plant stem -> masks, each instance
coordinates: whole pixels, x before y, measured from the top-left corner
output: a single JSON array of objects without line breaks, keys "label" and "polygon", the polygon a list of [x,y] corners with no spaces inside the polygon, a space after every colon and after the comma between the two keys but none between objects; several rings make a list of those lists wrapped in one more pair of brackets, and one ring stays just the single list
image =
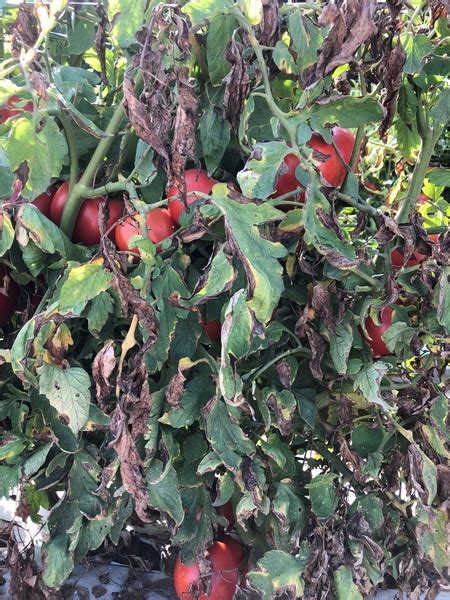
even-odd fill
[{"label": "plant stem", "polygon": [[378,217],[379,215],[378,210],[366,203],[357,200],[345,194],[338,192],[337,195],[338,198],[347,204],[373,217]]},{"label": "plant stem", "polygon": [[82,189],[91,185],[99,166],[104,159],[108,151],[114,140],[114,136],[118,132],[124,116],[124,110],[122,100],[117,107],[106,129],[107,137],[101,139],[85,170],[79,182],[75,184],[71,190],[70,195],[63,211],[61,222],[61,229],[69,238],[73,230],[74,224],[83,200],[81,192]]},{"label": "plant stem", "polygon": [[350,272],[356,275],[368,283],[373,288],[378,290],[382,287],[380,282],[379,282],[369,275],[367,274],[363,271],[357,268],[353,268]]},{"label": "plant stem", "polygon": [[78,159],[75,135],[69,117],[62,111],[58,117],[63,127],[69,150],[70,164],[69,191],[73,188],[78,178]]},{"label": "plant stem", "polygon": [[207,65],[205,61],[201,47],[194,32],[189,34],[189,40],[191,47],[195,54],[196,59],[200,69],[202,76],[205,80],[209,80],[209,74]]},{"label": "plant stem", "polygon": [[396,217],[397,223],[407,223],[411,212],[415,205],[418,197],[422,189],[424,179],[435,145],[442,131],[441,127],[437,127],[435,130],[426,132],[425,137],[422,139],[422,143],[417,162],[416,162],[407,195],[403,199],[401,205]]},{"label": "plant stem", "polygon": [[242,378],[244,380],[248,380],[252,381],[256,379],[267,370],[275,364],[284,358],[290,356],[298,354],[303,354],[303,356],[307,358],[311,356],[311,354],[309,350],[303,347],[299,347],[292,349],[288,350],[269,361],[263,366],[260,368],[245,374]]}]

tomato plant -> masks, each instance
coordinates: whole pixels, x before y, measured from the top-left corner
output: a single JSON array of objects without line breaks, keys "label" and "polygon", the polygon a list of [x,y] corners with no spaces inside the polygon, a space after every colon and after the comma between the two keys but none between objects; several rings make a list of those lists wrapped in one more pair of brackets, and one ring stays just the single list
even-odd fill
[{"label": "tomato plant", "polygon": [[[88,246],[99,244],[101,235],[98,223],[99,212],[101,205],[106,202],[107,197],[101,195],[100,197],[88,198],[84,200],[79,210],[77,218],[75,222],[72,237],[73,241],[77,243],[81,243]],[[66,181],[60,185],[53,197],[50,208],[50,217],[52,221],[58,225],[60,224],[64,208],[69,196],[69,182]],[[109,217],[105,227],[109,232],[109,237],[113,237],[114,233],[114,225],[122,215],[124,208],[123,201],[109,198],[108,203]]]},{"label": "tomato plant", "polygon": [[198,563],[184,564],[178,557],[174,571],[174,583],[176,592],[180,600],[229,600],[233,599],[237,586],[242,583],[242,575],[245,570],[245,555],[242,547],[236,540],[226,535],[221,541],[216,541],[208,551],[207,557],[211,564],[212,571],[209,594],[205,592],[204,583],[202,579]]},{"label": "tomato plant", "polygon": [[[448,56],[450,52],[448,18],[443,3],[308,2],[184,0],[178,3],[55,2],[1,5],[0,27],[3,34],[0,72],[0,218],[0,425],[0,491],[17,502],[18,514],[45,525],[42,571],[33,570],[31,544],[25,554],[8,538],[12,585],[20,598],[57,594],[74,567],[94,553],[121,547],[132,531],[146,531],[163,555],[178,555],[175,580],[178,594],[228,598],[240,587],[260,598],[365,598],[392,584],[404,594],[435,593],[446,570],[448,471],[447,429],[450,316],[450,164]],[[225,518],[236,539],[224,538]],[[199,209],[182,212],[196,201]]]},{"label": "tomato plant", "polygon": [[[174,232],[175,228],[169,212],[167,209],[156,208],[149,211],[146,217],[148,236],[151,241],[156,244],[162,241],[168,237]],[[121,251],[129,251],[133,254],[138,255],[139,251],[137,248],[129,249],[129,241],[131,237],[143,235],[138,223],[133,217],[127,217],[125,220],[117,225],[115,231],[115,238],[117,246]]]},{"label": "tomato plant", "polygon": [[[204,170],[188,169],[185,173],[185,180],[186,192],[188,195],[186,201],[188,206],[192,204],[200,198],[194,192],[200,192],[204,194],[209,194],[217,181],[211,178],[210,178]],[[175,224],[179,225],[180,216],[186,207],[181,200],[171,200],[168,205],[171,217]],[[175,185],[167,190],[167,197],[177,197],[178,193],[178,189]]]}]

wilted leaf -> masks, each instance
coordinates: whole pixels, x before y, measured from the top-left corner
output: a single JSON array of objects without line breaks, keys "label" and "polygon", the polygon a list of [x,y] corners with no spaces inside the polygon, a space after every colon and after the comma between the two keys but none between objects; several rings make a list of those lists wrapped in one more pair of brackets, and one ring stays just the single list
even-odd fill
[{"label": "wilted leaf", "polygon": [[279,243],[272,242],[260,236],[258,231],[257,226],[272,220],[276,220],[282,216],[281,212],[268,205],[241,204],[225,196],[214,195],[212,201],[221,211],[225,218],[225,225],[228,239],[233,251],[242,263],[247,274],[249,306],[255,313],[258,320],[262,322],[269,321],[283,289],[282,268],[277,259],[286,256],[287,250]]},{"label": "wilted leaf", "polygon": [[244,46],[232,38],[228,43],[225,49],[224,57],[231,65],[231,72],[225,77],[224,114],[230,123],[233,130],[237,131],[239,127],[239,119],[244,107],[245,102],[249,94],[250,88],[250,78],[247,71],[247,66],[243,58]]},{"label": "wilted leaf", "polygon": [[212,256],[201,278],[196,285],[195,292],[191,300],[192,305],[199,304],[207,301],[230,289],[236,277],[236,273],[231,262],[230,257],[225,254],[224,250],[224,246],[220,246]]},{"label": "wilted leaf", "polygon": [[334,573],[334,583],[336,588],[337,600],[363,600],[363,597],[355,584],[352,577],[352,572],[350,568],[342,564]]}]

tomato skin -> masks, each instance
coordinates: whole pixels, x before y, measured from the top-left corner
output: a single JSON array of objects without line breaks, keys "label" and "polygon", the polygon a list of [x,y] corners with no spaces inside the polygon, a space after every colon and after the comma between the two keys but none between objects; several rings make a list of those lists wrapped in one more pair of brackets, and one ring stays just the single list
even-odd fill
[{"label": "tomato skin", "polygon": [[[414,266],[420,263],[428,257],[416,250],[412,253],[409,259],[404,264],[404,255],[402,249],[396,249],[391,252],[391,259],[392,265],[396,268],[400,268],[406,266]],[[438,243],[438,234],[429,234],[428,240],[434,244]]]},{"label": "tomato skin", "polygon": [[[101,203],[105,201],[107,197],[95,197],[84,200],[79,211],[75,224],[72,236],[72,241],[88,246],[99,244],[101,235],[98,224],[98,216]],[[69,182],[65,181],[59,188],[53,197],[50,209],[50,217],[53,222],[58,225],[60,224],[64,207],[69,195]],[[109,217],[106,225],[106,229],[110,229],[118,220],[121,216],[124,209],[124,205],[122,201],[113,199],[108,201]],[[109,232],[110,239],[115,234],[113,230]]]},{"label": "tomato skin", "polygon": [[226,532],[230,531],[235,525],[235,518],[233,508],[231,501],[229,501],[222,506],[218,508],[218,514],[226,518],[228,522],[228,526],[225,529]]},{"label": "tomato skin", "polygon": [[53,196],[55,192],[54,188],[50,187],[44,192],[35,198],[31,203],[36,206],[40,212],[50,219],[50,213]]},{"label": "tomato skin", "polygon": [[[175,229],[173,222],[167,209],[155,208],[147,213],[146,220],[148,230],[148,234],[150,241],[156,244],[162,241],[171,235]],[[136,256],[134,260],[135,263],[139,254],[138,248],[128,249],[128,241],[132,236],[141,235],[141,230],[136,219],[130,216],[116,226],[115,235],[116,243],[120,251],[129,251]]]},{"label": "tomato skin", "polygon": [[12,95],[8,100],[5,106],[0,109],[0,124],[5,123],[8,119],[12,117],[20,114],[24,111],[30,112],[33,110],[33,106],[32,102],[28,102],[23,108],[18,108],[14,109],[15,104],[16,104],[22,100],[18,95]]},{"label": "tomato skin", "polygon": [[380,358],[391,354],[381,336],[385,333],[392,323],[392,319],[393,309],[388,306],[383,308],[380,314],[380,325],[376,325],[373,320],[369,317],[366,319],[365,324],[366,329],[371,339],[369,339],[363,334],[366,342],[371,349],[372,353],[375,358]]},{"label": "tomato skin", "polygon": [[221,336],[221,323],[218,319],[214,320],[208,321],[202,316],[201,323],[203,329],[210,339],[210,340],[214,342],[220,340]]},{"label": "tomato skin", "polygon": [[238,584],[242,584],[242,575],[245,569],[244,560],[244,550],[240,543],[226,535],[222,540],[214,542],[208,551],[208,558],[211,562],[213,571],[211,578],[211,593],[205,596],[198,566],[195,562],[190,565],[183,564],[178,556],[174,570],[174,584],[179,600],[226,600],[232,600]]},{"label": "tomato skin", "polygon": [[[325,156],[318,168],[325,180],[333,187],[339,187],[343,183],[346,174],[346,170],[333,146],[326,143],[320,134],[314,133],[308,143],[308,146]],[[299,159],[293,154],[289,154],[284,158],[284,163],[288,171],[280,176],[276,183],[276,188],[273,197],[276,198],[292,191],[301,186],[295,175],[295,171],[299,163]],[[332,131],[334,141],[344,160],[348,165],[354,146],[354,137],[348,130],[338,127],[334,127]],[[277,207],[285,210],[292,209],[292,205]],[[303,192],[297,201],[304,202],[305,197]]]},{"label": "tomato skin", "polygon": [[[207,175],[205,170],[189,169],[185,171],[186,191],[188,194],[194,192],[200,192],[208,195],[217,181]],[[168,206],[171,218],[175,224],[179,226],[179,221],[181,213],[184,211],[185,207],[184,203],[180,200],[171,200]],[[177,187],[173,186],[167,191],[167,197],[177,196],[178,192]],[[194,193],[189,196],[187,196],[187,204],[190,205],[199,199]]]},{"label": "tomato skin", "polygon": [[13,314],[17,306],[19,291],[19,286],[9,275],[8,271],[4,266],[0,264],[0,327],[3,327],[9,320]]}]

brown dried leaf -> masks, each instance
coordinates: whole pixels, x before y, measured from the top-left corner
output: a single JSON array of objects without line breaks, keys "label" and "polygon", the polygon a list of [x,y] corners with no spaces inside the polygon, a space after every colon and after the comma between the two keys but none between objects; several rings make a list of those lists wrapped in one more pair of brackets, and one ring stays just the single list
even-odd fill
[{"label": "brown dried leaf", "polygon": [[184,389],[184,383],[186,379],[183,373],[179,370],[172,378],[169,383],[166,389],[165,393],[166,399],[170,405],[174,408],[179,408],[181,399]]},{"label": "brown dried leaf", "polygon": [[396,112],[398,95],[402,79],[402,70],[406,60],[406,55],[402,46],[399,42],[390,52],[383,70],[383,81],[385,90],[382,101],[382,105],[385,110],[385,115],[380,125],[379,130],[380,138],[384,138],[393,121],[394,116]]},{"label": "brown dried leaf", "polygon": [[309,324],[304,325],[304,333],[308,339],[311,351],[310,367],[313,377],[319,380],[323,379],[323,375],[320,364],[326,349],[326,343],[322,336]]},{"label": "brown dried leaf", "polygon": [[104,346],[97,354],[94,359],[92,365],[92,373],[96,386],[96,392],[97,400],[101,406],[103,406],[103,402],[109,395],[112,389],[112,385],[109,380],[112,373],[116,366],[117,362],[114,352],[114,342],[110,340]]},{"label": "brown dried leaf", "polygon": [[39,35],[39,22],[31,5],[28,5],[24,2],[20,2],[18,9],[16,19],[11,29],[12,38],[11,43],[11,53],[14,59],[19,59],[22,51],[27,51],[34,47]]},{"label": "brown dried leaf", "polygon": [[362,459],[354,452],[350,448],[345,438],[339,435],[339,452],[342,459],[345,464],[350,467],[353,472],[354,479],[360,483],[364,483],[366,479],[362,472],[364,464]]},{"label": "brown dried leaf", "polygon": [[249,94],[250,88],[250,78],[243,58],[244,46],[240,43],[230,39],[225,49],[224,57],[232,66],[230,73],[225,77],[224,112],[225,116],[230,123],[233,130],[237,131],[240,121],[240,116],[243,110],[245,102]]},{"label": "brown dried leaf", "polygon": [[374,21],[374,17],[377,5],[376,0],[345,0],[339,7],[333,1],[326,5],[319,19],[319,24],[324,27],[331,25],[331,29],[324,41],[316,69],[316,78],[321,79],[330,73],[337,67],[344,64],[353,62],[355,54],[358,48],[376,34],[378,30]]},{"label": "brown dried leaf", "polygon": [[243,457],[241,465],[241,473],[244,484],[247,491],[251,492],[253,501],[257,508],[262,509],[263,491],[260,487],[258,479],[255,473],[254,474],[252,459],[247,456]]},{"label": "brown dried leaf", "polygon": [[364,232],[367,225],[368,218],[366,213],[359,211],[358,213],[356,226],[350,235],[352,239],[357,239],[360,235],[360,234]]},{"label": "brown dried leaf", "polygon": [[45,100],[48,100],[48,95],[47,90],[50,84],[48,80],[42,72],[37,71],[33,70],[29,77],[31,83],[35,91],[39,97]]},{"label": "brown dried leaf", "polygon": [[106,35],[106,31],[109,24],[106,11],[101,2],[98,0],[96,7],[96,12],[99,18],[97,25],[95,42],[95,46],[101,69],[100,73],[102,82],[104,85],[108,85],[108,82],[106,70],[106,44],[107,40]]},{"label": "brown dried leaf", "polygon": [[316,311],[317,315],[329,330],[330,332],[334,333],[336,329],[336,318],[334,314],[332,303],[332,295],[331,297],[329,286],[326,284],[319,283],[314,286],[312,294],[311,303],[312,308]]},{"label": "brown dried leaf", "polygon": [[261,24],[255,27],[258,39],[261,45],[272,47],[274,47],[280,38],[280,29],[279,6],[278,0],[262,0],[263,8],[263,18]]},{"label": "brown dried leaf", "polygon": [[291,387],[291,369],[288,360],[285,358],[276,363],[276,369],[281,383],[285,388],[290,389]]},{"label": "brown dried leaf", "polygon": [[134,84],[129,71],[126,71],[123,83],[124,101],[124,106],[128,117],[138,137],[150,145],[161,158],[168,164],[169,162],[169,156],[165,146],[166,138],[162,138],[158,133],[153,126],[153,121],[148,108],[143,103],[139,101],[135,95],[135,91]]},{"label": "brown dried leaf", "polygon": [[110,426],[111,432],[114,436],[113,441],[108,445],[116,451],[120,461],[120,473],[123,484],[125,488],[133,497],[135,501],[135,510],[139,518],[144,522],[149,522],[148,511],[149,506],[148,497],[144,476],[144,471],[143,464],[137,450],[131,435],[128,429],[126,416],[120,401],[111,416]]},{"label": "brown dried leaf", "polygon": [[184,67],[177,70],[178,102],[174,126],[174,135],[171,149],[172,155],[170,168],[171,170],[168,185],[176,187],[179,193],[178,196],[185,204],[186,198],[185,165],[188,158],[192,159],[200,169],[200,165],[196,153],[196,133],[198,125],[198,117],[199,99],[196,93],[195,85],[189,82],[189,73],[188,68]]},{"label": "brown dried leaf", "polygon": [[148,426],[148,421],[151,409],[151,397],[148,377],[144,361],[144,355],[153,343],[147,341],[142,347],[133,359],[134,368],[127,377],[122,374],[118,381],[119,389],[123,391],[121,401],[129,416],[128,424],[131,431],[131,437],[134,442],[138,442],[143,435],[147,432]]},{"label": "brown dried leaf", "polygon": [[392,275],[388,275],[386,282],[386,297],[384,301],[380,306],[380,311],[383,307],[390,306],[395,304],[399,297],[400,292],[399,287]]}]

